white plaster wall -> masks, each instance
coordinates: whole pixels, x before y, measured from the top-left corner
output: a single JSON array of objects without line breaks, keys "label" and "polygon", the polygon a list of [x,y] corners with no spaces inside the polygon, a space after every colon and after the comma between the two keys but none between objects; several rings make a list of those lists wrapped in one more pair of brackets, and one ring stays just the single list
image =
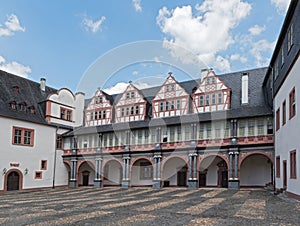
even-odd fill
[{"label": "white plaster wall", "polygon": [[108,180],[106,180],[104,181],[104,185],[115,185],[120,183],[122,178],[121,177],[122,167],[120,163],[116,161],[110,161],[107,163],[109,168],[108,171]]},{"label": "white plaster wall", "polygon": [[243,186],[264,186],[272,181],[271,174],[272,169],[271,168],[271,162],[267,160],[269,159],[267,157],[260,155],[252,155],[254,156],[250,156],[243,161],[240,168],[240,185]]},{"label": "white plaster wall", "polygon": [[211,156],[206,158],[201,162],[200,168],[200,172],[201,171],[207,170],[206,179],[206,185],[209,186],[217,186],[218,184],[218,168],[217,164],[223,160],[219,157],[215,156]]},{"label": "white plaster wall", "polygon": [[[281,113],[280,116],[282,117],[282,104],[285,99],[286,101],[286,124],[282,127],[282,118],[280,120],[280,129],[275,132],[275,156],[280,156],[280,178],[276,178],[275,184],[277,188],[283,188],[283,166],[282,161],[287,159],[287,191],[300,195],[300,141],[299,136],[300,132],[300,128],[299,124],[300,120],[300,84],[299,80],[300,62],[299,57],[282,86],[275,97],[274,102],[274,108],[275,112],[280,106]],[[293,88],[295,86],[296,110],[296,115],[289,121],[289,94]],[[290,179],[290,151],[296,150],[296,154],[297,160],[296,164],[297,168],[297,179]]]},{"label": "white plaster wall", "polygon": [[84,117],[84,101],[85,95],[83,93],[79,92],[80,93],[76,93],[75,98],[75,109],[73,119],[75,121],[75,125],[73,126],[81,126],[83,125]]},{"label": "white plaster wall", "polygon": [[[0,122],[1,126],[0,135],[2,142],[0,149],[0,190],[4,190],[4,181],[3,168],[9,170],[15,168],[21,171],[23,174],[23,189],[43,187],[52,187],[53,175],[54,158],[56,139],[56,128],[48,126],[17,120],[0,117]],[[32,147],[16,145],[12,145],[12,132],[13,126],[31,129],[34,129],[34,146]],[[57,156],[55,181],[55,185],[67,185],[67,170],[61,159],[62,151],[57,151]],[[41,160],[47,160],[47,170],[40,170]],[[34,179],[35,175],[35,171],[42,171],[42,179]],[[9,163],[19,163],[19,167],[11,167]],[[27,175],[24,175],[24,171],[26,168],[29,170]]]},{"label": "white plaster wall", "polygon": [[140,166],[136,165],[135,164],[132,168],[131,175],[131,185],[152,185],[152,179],[150,180],[141,180],[140,177]]}]

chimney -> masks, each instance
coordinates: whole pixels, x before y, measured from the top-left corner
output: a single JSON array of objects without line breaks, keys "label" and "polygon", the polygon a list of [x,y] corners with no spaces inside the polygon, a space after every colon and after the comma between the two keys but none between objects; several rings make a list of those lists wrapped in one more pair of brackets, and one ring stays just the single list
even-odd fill
[{"label": "chimney", "polygon": [[248,104],[248,74],[249,73],[246,72],[242,73],[242,92],[241,103],[244,104]]},{"label": "chimney", "polygon": [[45,92],[46,86],[46,79],[45,78],[41,78],[40,81],[40,87],[41,91]]}]

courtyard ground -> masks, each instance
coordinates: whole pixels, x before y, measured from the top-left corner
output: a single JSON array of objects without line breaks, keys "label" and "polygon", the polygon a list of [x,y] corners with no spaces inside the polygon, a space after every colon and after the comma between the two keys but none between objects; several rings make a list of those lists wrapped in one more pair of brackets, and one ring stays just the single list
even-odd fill
[{"label": "courtyard ground", "polygon": [[82,187],[74,189],[64,189],[60,188],[35,191],[9,192],[0,194],[0,225],[108,225],[206,225],[254,225],[258,226],[263,225],[300,225],[300,202],[274,195],[269,191],[261,189],[248,189],[237,191],[232,191],[225,189],[204,189],[190,190],[183,188],[167,188],[156,190],[149,188],[131,188],[126,190],[118,188],[110,188],[98,189],[86,187]]}]

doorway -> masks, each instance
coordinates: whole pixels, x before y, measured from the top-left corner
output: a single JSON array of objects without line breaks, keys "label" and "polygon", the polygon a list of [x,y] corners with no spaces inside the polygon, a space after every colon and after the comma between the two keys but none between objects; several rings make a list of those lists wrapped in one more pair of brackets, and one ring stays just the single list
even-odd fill
[{"label": "doorway", "polygon": [[228,186],[228,171],[222,171],[222,177],[221,182],[222,188],[227,188]]},{"label": "doorway", "polygon": [[177,174],[177,186],[186,186],[187,184],[186,185],[187,177],[187,171],[185,170],[180,170],[182,171],[178,171]]},{"label": "doorway", "polygon": [[88,186],[89,184],[89,176],[90,172],[89,171],[85,171],[83,172],[82,173],[82,178],[83,182],[82,185],[84,186]]},{"label": "doorway", "polygon": [[205,187],[206,185],[206,173],[204,172],[200,172],[199,175],[199,187]]},{"label": "doorway", "polygon": [[287,162],[285,159],[283,162],[283,189],[286,190],[287,186]]},{"label": "doorway", "polygon": [[9,173],[7,177],[7,191],[11,191],[18,190],[20,189],[19,184],[19,182],[20,178],[18,173],[14,171],[10,173]]}]

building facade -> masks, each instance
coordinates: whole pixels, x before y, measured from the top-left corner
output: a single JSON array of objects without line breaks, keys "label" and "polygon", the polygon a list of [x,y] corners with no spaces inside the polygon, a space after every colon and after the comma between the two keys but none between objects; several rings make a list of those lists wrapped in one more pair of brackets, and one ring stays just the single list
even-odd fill
[{"label": "building facade", "polygon": [[300,148],[300,142],[297,138],[300,133],[299,121],[300,119],[299,110],[300,112],[299,104],[300,96],[299,92],[300,86],[299,80],[300,62],[299,56],[300,52],[300,30],[299,26],[300,20],[300,5],[298,0],[292,0],[272,57],[267,75],[264,83],[268,92],[266,92],[269,105],[273,107],[275,118],[275,167],[275,189],[282,190],[288,195],[300,200],[300,156],[299,152]]},{"label": "building facade", "polygon": [[[171,72],[162,86],[139,90],[130,82],[124,93],[110,96],[99,90],[89,101],[85,113],[89,119],[99,120],[100,114],[102,122],[98,124],[87,123],[64,135],[64,153],[63,158],[70,171],[70,187],[93,185],[97,187],[108,186],[120,186],[124,187],[139,186],[151,186],[155,188],[166,186],[185,186],[193,188],[202,187],[228,187],[236,190],[241,186],[262,187],[273,183],[273,121],[272,110],[265,102],[262,84],[267,68],[256,69],[217,76],[212,69],[203,71],[201,79],[182,82],[177,82]],[[102,114],[107,110],[107,106],[94,106],[99,99],[110,100],[109,109],[115,114]]]}]

